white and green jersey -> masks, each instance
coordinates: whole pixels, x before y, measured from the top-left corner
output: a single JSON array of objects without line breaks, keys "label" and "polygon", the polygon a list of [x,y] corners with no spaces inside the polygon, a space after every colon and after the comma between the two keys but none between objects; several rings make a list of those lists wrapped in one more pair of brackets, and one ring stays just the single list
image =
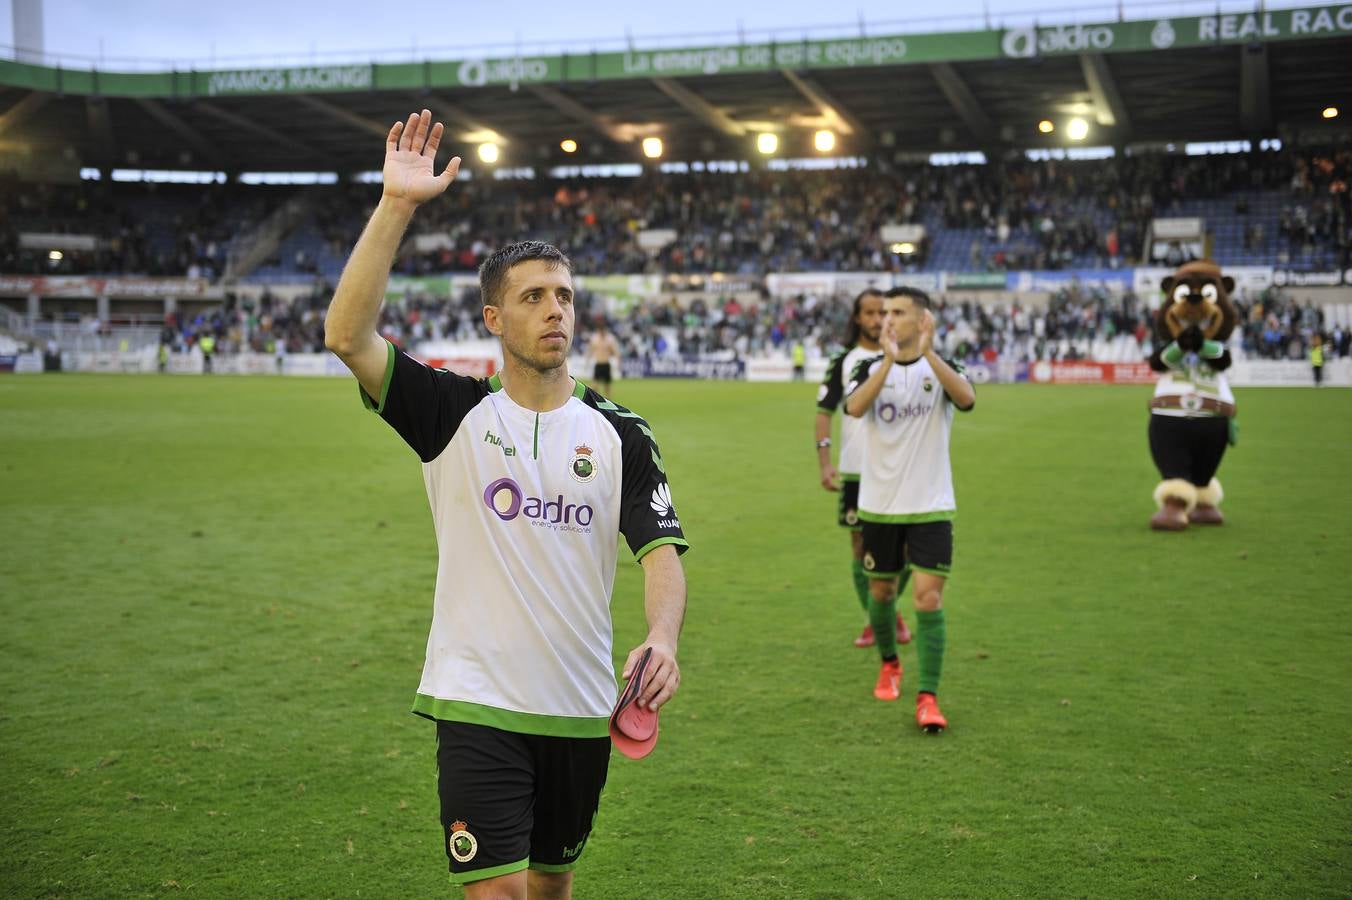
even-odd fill
[{"label": "white and green jersey", "polygon": [[[863,417],[863,466],[859,497],[859,517],[862,521],[904,523],[950,520],[955,517],[956,509],[949,453],[951,424],[955,407],[927,360],[923,356],[910,363],[895,362],[870,410]],[[852,394],[884,361],[882,355],[874,355],[857,364],[847,391]],[[948,362],[961,376],[966,377],[961,364]]]},{"label": "white and green jersey", "polygon": [[1154,397],[1176,396],[1180,398],[1180,408],[1157,408],[1151,410],[1152,414],[1173,417],[1214,417],[1222,413],[1203,409],[1197,401],[1207,399],[1234,404],[1234,397],[1225,374],[1212,368],[1205,359],[1195,354],[1188,354],[1160,377],[1156,384]]},{"label": "white and green jersey", "polygon": [[412,711],[430,718],[487,725],[514,732],[571,737],[605,737],[608,733],[608,717],[616,696],[610,604],[621,533],[637,559],[664,543],[687,548],[657,445],[646,422],[580,383],[563,407],[541,414],[515,404],[496,377],[478,380],[425,366],[392,346],[379,400],[362,393],[363,401],[395,429],[420,457],[439,550],[434,606],[424,669]]},{"label": "white and green jersey", "polygon": [[[856,346],[834,356],[829,363],[817,395],[817,407],[820,412],[832,414],[839,408],[846,394],[845,387],[850,375],[861,361],[875,357],[877,350],[867,350]],[[843,415],[841,423],[838,469],[843,481],[859,481],[862,466],[863,446],[862,435],[864,428],[863,419]]]}]

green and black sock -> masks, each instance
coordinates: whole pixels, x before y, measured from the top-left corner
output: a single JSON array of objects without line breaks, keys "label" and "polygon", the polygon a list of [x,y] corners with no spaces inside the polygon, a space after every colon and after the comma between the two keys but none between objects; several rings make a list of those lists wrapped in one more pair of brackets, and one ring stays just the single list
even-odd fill
[{"label": "green and black sock", "polygon": [[858,600],[861,610],[868,614],[870,601],[869,580],[864,572],[862,561],[855,558],[852,562],[852,574]]},{"label": "green and black sock", "polygon": [[882,659],[895,658],[897,652],[895,619],[896,615],[896,596],[885,604],[870,596],[869,613],[877,648]]},{"label": "green and black sock", "polygon": [[918,692],[937,694],[941,674],[946,641],[946,631],[944,609],[932,611],[916,611],[916,639],[918,647],[919,667],[919,679]]}]

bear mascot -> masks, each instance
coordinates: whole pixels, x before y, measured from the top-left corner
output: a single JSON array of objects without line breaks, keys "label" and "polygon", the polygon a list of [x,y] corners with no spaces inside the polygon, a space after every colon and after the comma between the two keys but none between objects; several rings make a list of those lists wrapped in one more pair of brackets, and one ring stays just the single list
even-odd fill
[{"label": "bear mascot", "polygon": [[1154,530],[1182,531],[1192,524],[1221,525],[1224,520],[1219,507],[1224,492],[1215,476],[1228,445],[1234,443],[1235,400],[1224,373],[1233,362],[1225,344],[1235,328],[1238,316],[1231,299],[1234,283],[1211,259],[1190,261],[1162,280],[1164,300],[1155,317],[1154,351],[1148,360],[1152,370],[1161,373],[1150,403],[1149,446],[1162,480],[1153,492],[1157,510],[1149,523]]}]

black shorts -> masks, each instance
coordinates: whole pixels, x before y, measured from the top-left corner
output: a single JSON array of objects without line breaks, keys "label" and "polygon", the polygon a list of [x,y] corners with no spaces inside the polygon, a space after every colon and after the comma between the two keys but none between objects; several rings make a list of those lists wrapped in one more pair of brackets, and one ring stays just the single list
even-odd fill
[{"label": "black shorts", "polygon": [[609,738],[569,738],[512,733],[487,726],[437,720],[437,755],[441,818],[452,883],[460,884],[508,874],[530,868],[547,872],[567,872],[577,863],[591,830],[607,774],[611,743]]},{"label": "black shorts", "polygon": [[858,515],[859,480],[842,480],[839,493],[838,524],[853,531],[859,531],[861,526]]},{"label": "black shorts", "polygon": [[953,545],[953,524],[951,520],[916,523],[882,523],[862,521],[863,563],[865,574],[871,578],[895,578],[908,568],[948,578],[951,572]]},{"label": "black shorts", "polygon": [[595,363],[593,371],[593,380],[599,382],[605,382],[607,383],[612,381],[612,370],[611,363]]},{"label": "black shorts", "polygon": [[1181,479],[1201,488],[1207,486],[1217,471],[1228,445],[1230,430],[1230,420],[1224,417],[1179,417],[1154,414],[1150,416],[1148,436],[1152,457],[1163,479]]}]

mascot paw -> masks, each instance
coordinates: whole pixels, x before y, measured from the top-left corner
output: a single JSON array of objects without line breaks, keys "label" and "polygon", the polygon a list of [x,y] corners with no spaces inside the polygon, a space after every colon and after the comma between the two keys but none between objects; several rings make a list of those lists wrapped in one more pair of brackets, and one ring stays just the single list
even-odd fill
[{"label": "mascot paw", "polygon": [[1171,531],[1181,531],[1188,527],[1189,515],[1197,505],[1197,488],[1185,479],[1168,479],[1159,483],[1154,492],[1154,499],[1159,509],[1149,522],[1152,530]]},{"label": "mascot paw", "polygon": [[1196,487],[1197,502],[1195,506],[1189,513],[1189,521],[1196,524],[1215,525],[1220,525],[1224,523],[1224,518],[1218,507],[1225,495],[1220,482],[1213,477],[1207,485]]},{"label": "mascot paw", "polygon": [[1220,525],[1224,524],[1224,518],[1218,507],[1200,502],[1187,516],[1189,522],[1194,524],[1211,525]]},{"label": "mascot paw", "polygon": [[1188,352],[1199,352],[1202,348],[1204,337],[1202,331],[1197,325],[1193,324],[1184,329],[1178,336],[1177,341],[1181,349]]},{"label": "mascot paw", "polygon": [[1182,531],[1188,527],[1190,517],[1186,504],[1170,497],[1150,520],[1150,526],[1153,530],[1162,531]]}]

